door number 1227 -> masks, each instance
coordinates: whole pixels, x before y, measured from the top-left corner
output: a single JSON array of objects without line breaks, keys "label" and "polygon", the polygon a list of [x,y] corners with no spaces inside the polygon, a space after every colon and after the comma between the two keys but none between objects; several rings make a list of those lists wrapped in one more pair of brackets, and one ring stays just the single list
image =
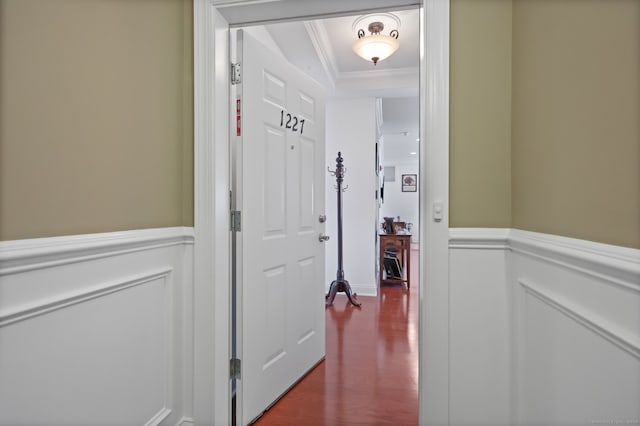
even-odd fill
[{"label": "door number 1227", "polygon": [[280,126],[290,130],[294,132],[300,132],[300,134],[303,134],[303,131],[305,120],[291,115],[290,113],[285,113],[285,111],[281,109],[281,121]]}]

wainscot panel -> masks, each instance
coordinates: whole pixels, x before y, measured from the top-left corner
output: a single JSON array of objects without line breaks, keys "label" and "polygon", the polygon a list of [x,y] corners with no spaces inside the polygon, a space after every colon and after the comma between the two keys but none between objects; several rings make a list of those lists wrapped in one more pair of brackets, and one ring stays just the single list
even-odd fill
[{"label": "wainscot panel", "polygon": [[640,422],[640,300],[640,250],[631,249],[574,239],[512,229],[510,236],[512,258],[510,284],[514,287],[514,365],[517,400],[516,421],[521,424],[632,424]]},{"label": "wainscot panel", "polygon": [[510,354],[509,338],[510,334],[510,289],[507,279],[508,245],[508,229],[479,229],[457,228],[450,230],[449,258],[450,276],[450,425],[479,424],[508,425],[511,419],[510,380],[509,372]]},{"label": "wainscot panel", "polygon": [[0,400],[0,424],[139,424],[150,425],[187,423],[191,415],[193,340],[192,323],[192,273],[194,236],[192,228],[171,228],[0,242]]},{"label": "wainscot panel", "polygon": [[451,349],[450,380],[450,417],[452,424],[631,424],[640,422],[640,263],[640,250],[518,230],[457,228],[450,230],[450,334]]}]

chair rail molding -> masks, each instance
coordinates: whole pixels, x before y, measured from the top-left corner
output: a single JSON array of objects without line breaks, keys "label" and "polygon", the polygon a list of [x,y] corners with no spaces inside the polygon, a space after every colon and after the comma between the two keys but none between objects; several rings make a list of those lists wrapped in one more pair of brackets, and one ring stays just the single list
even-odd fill
[{"label": "chair rail molding", "polygon": [[627,288],[636,292],[640,292],[640,250],[554,235],[513,229],[509,233],[509,247],[514,252],[556,264],[556,265],[589,275]]},{"label": "chair rail molding", "polygon": [[548,262],[618,284],[635,291],[640,291],[640,250],[632,248],[611,245],[561,236],[507,228],[449,228],[449,249],[504,249]]},{"label": "chair rail molding", "polygon": [[465,248],[472,249],[504,249],[508,248],[509,228],[449,228],[449,248],[454,249],[461,249]]},{"label": "chair rail molding", "polygon": [[186,244],[194,245],[194,232],[192,227],[173,227],[113,232],[52,237],[7,241],[0,241],[0,276],[73,263],[147,250]]}]

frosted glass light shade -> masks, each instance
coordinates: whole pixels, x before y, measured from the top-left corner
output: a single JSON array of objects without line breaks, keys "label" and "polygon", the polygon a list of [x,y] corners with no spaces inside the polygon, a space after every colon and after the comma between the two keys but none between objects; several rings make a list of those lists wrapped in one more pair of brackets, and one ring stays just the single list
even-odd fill
[{"label": "frosted glass light shade", "polygon": [[372,61],[374,64],[389,57],[391,55],[399,48],[399,41],[395,38],[388,35],[377,34],[373,34],[368,36],[362,37],[354,41],[352,48],[355,53],[364,59]]}]

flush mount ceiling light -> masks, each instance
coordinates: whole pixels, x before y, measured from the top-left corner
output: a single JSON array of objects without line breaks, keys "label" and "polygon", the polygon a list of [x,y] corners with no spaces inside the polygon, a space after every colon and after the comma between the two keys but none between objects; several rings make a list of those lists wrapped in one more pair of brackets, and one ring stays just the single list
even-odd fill
[{"label": "flush mount ceiling light", "polygon": [[[388,35],[382,33],[385,27],[383,20],[373,20],[368,25],[368,30],[371,35],[365,35],[365,31],[361,29],[358,30],[358,40],[354,41],[352,48],[355,53],[366,60],[372,61],[374,65],[392,55],[399,47],[399,43],[398,38],[399,34],[397,29],[391,30]],[[399,27],[399,19],[394,15],[386,13],[385,17],[390,18],[395,21],[396,27]],[[367,17],[362,17],[354,22],[354,27],[360,23]]]}]

